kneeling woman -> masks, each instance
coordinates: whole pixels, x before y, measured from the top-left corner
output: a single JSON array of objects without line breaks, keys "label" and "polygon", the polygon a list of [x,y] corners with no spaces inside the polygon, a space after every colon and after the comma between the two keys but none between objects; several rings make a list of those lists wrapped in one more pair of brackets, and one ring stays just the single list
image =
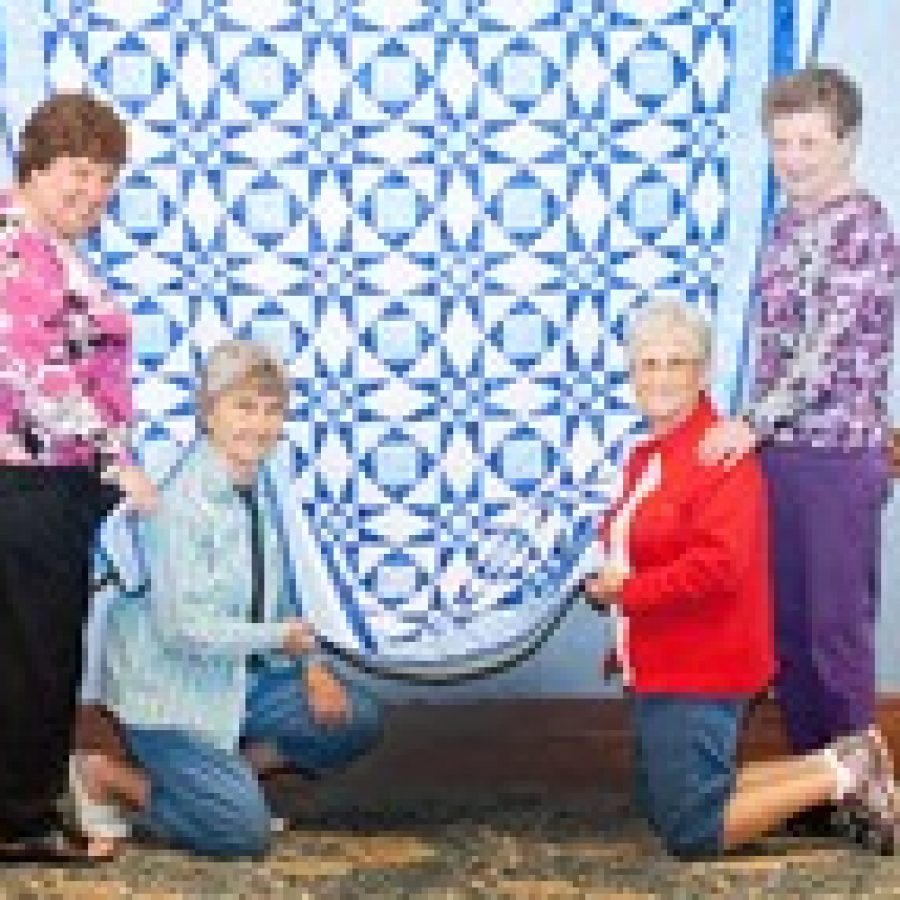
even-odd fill
[{"label": "kneeling woman", "polygon": [[803,809],[834,799],[863,812],[884,842],[892,843],[897,827],[896,796],[888,753],[876,729],[844,736],[819,752],[735,770],[738,736],[749,701],[766,688],[774,673],[770,576],[766,532],[765,488],[758,460],[751,454],[732,466],[702,467],[696,447],[718,418],[705,393],[712,340],[703,318],[686,303],[660,302],[644,308],[634,323],[628,348],[636,400],[650,427],[649,438],[635,447],[625,465],[623,491],[603,525],[611,550],[606,566],[586,583],[588,596],[599,605],[618,604],[623,614],[621,662],[634,699],[638,803],[669,849],[680,856],[710,855],[745,844]]},{"label": "kneeling woman", "polygon": [[111,609],[104,651],[103,702],[118,721],[127,760],[97,753],[80,755],[81,787],[93,805],[114,804],[126,811],[135,829],[184,850],[222,858],[260,855],[267,850],[271,831],[270,814],[256,775],[264,768],[286,766],[317,774],[340,767],[369,749],[378,738],[380,719],[378,707],[367,693],[340,680],[310,653],[315,645],[308,625],[288,610],[282,548],[268,510],[260,501],[260,465],[280,436],[288,399],[288,384],[281,367],[253,342],[231,340],[212,352],[203,376],[198,401],[206,434],[161,494],[158,512],[146,522],[150,589],[145,598],[118,603]]}]

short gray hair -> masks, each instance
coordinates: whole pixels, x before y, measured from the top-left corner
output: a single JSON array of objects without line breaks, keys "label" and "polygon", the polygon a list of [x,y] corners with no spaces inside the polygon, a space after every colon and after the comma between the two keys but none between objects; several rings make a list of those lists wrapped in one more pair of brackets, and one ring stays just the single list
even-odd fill
[{"label": "short gray hair", "polygon": [[658,340],[663,344],[676,332],[686,334],[696,349],[699,358],[706,367],[711,363],[713,338],[711,326],[706,316],[693,305],[683,301],[671,300],[660,300],[651,302],[641,307],[633,316],[629,324],[627,336],[627,348],[629,361],[633,361],[637,346],[650,340]]},{"label": "short gray hair", "polygon": [[248,339],[233,339],[221,342],[210,352],[200,373],[197,391],[197,408],[201,424],[205,425],[208,415],[217,399],[223,394],[249,384],[262,393],[278,396],[286,408],[290,392],[290,382],[284,367],[262,344]]}]

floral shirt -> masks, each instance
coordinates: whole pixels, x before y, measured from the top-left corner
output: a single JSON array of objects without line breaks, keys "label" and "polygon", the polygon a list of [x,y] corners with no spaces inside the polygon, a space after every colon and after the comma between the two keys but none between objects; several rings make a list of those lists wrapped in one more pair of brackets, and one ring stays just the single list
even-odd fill
[{"label": "floral shirt", "polygon": [[758,280],[759,314],[756,330],[758,344],[753,403],[744,413],[762,439],[827,448],[879,448],[886,444],[888,383],[891,365],[894,306],[900,274],[900,251],[882,204],[862,191],[836,199],[806,218],[790,207],[779,216],[762,258]]},{"label": "floral shirt", "polygon": [[105,476],[114,476],[117,465],[126,461],[127,426],[131,416],[130,365],[130,327],[127,313],[115,303],[72,248],[28,222],[21,210],[14,207],[9,197],[0,194],[0,465],[26,464],[53,465],[98,465]]}]

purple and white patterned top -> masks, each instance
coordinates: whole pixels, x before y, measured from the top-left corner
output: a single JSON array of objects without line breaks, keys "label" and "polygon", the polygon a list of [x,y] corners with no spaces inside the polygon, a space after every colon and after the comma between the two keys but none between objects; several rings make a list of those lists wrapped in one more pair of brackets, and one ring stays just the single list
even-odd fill
[{"label": "purple and white patterned top", "polygon": [[7,195],[0,194],[0,465],[99,465],[104,477],[114,477],[117,466],[127,461],[127,430],[131,415],[130,364],[130,322],[126,311],[116,304],[72,248],[30,223]]},{"label": "purple and white patterned top", "polygon": [[770,240],[764,249],[758,279],[757,355],[753,395],[746,416],[762,440],[827,448],[876,448],[884,446],[888,437],[887,401],[893,339],[894,306],[900,275],[900,250],[882,204],[861,190],[832,201],[806,217],[790,206],[777,217]]}]

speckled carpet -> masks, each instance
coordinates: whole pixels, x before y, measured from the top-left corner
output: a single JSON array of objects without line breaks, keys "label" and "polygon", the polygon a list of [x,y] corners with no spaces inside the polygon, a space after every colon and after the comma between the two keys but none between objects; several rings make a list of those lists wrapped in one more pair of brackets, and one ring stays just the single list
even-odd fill
[{"label": "speckled carpet", "polygon": [[314,812],[294,813],[293,828],[277,838],[272,855],[262,863],[215,863],[153,848],[131,848],[115,863],[86,870],[57,870],[23,867],[0,872],[0,896],[14,898],[64,898],[261,897],[351,898],[586,897],[596,898],[695,897],[900,896],[900,859],[884,859],[835,841],[776,837],[756,852],[711,863],[680,863],[666,857],[630,810],[625,798],[607,794],[564,798],[515,792],[500,797],[412,798],[357,802],[342,793],[321,791]]}]

